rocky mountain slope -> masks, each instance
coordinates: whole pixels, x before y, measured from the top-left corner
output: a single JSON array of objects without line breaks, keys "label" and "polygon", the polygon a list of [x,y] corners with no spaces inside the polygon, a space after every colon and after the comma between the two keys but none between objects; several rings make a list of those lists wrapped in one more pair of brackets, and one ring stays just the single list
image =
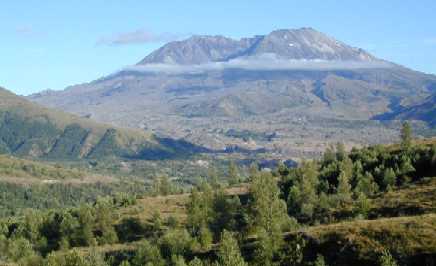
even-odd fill
[{"label": "rocky mountain slope", "polygon": [[266,35],[236,40],[220,36],[195,36],[183,41],[171,42],[146,57],[137,64],[95,81],[66,88],[62,91],[40,93],[30,96],[31,100],[46,106],[54,107],[115,125],[150,130],[160,135],[184,138],[194,143],[217,149],[237,145],[248,149],[265,148],[275,153],[288,156],[314,156],[324,149],[327,142],[343,141],[352,145],[394,141],[398,133],[398,123],[378,122],[372,118],[418,104],[436,91],[436,77],[411,70],[377,58],[361,49],[352,47],[310,28],[292,30],[279,30]]},{"label": "rocky mountain slope", "polygon": [[351,47],[319,32],[311,28],[302,28],[294,30],[278,30],[264,36],[258,36],[236,40],[222,36],[194,36],[184,41],[172,42],[164,46],[146,57],[137,64],[141,65],[161,63],[182,64],[199,64],[203,63],[225,61],[244,56],[252,56],[272,53],[277,55],[282,58],[291,59],[317,59],[332,60],[365,61],[373,61],[377,59],[361,49]]},{"label": "rocky mountain slope", "polygon": [[397,119],[407,119],[422,120],[426,121],[433,126],[436,126],[436,93],[417,104],[404,108],[401,110],[390,114],[390,117]]}]

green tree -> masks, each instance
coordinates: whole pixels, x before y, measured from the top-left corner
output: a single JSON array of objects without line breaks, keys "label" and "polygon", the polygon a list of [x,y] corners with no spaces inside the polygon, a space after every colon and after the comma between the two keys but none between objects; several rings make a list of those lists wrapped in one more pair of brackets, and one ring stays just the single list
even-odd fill
[{"label": "green tree", "polygon": [[121,266],[131,266],[130,262],[127,260],[123,260],[120,265]]},{"label": "green tree", "polygon": [[369,212],[371,208],[371,202],[365,194],[361,192],[359,192],[356,199],[355,204],[355,211],[356,215],[360,216],[363,218],[367,218]]},{"label": "green tree", "polygon": [[153,265],[154,266],[163,266],[165,265],[165,261],[162,257],[160,252],[157,246],[156,245],[152,245],[148,240],[143,240],[139,247],[138,248],[136,253],[132,260],[132,265],[135,266]]},{"label": "green tree", "polygon": [[110,199],[98,199],[95,208],[94,207],[95,213],[95,226],[94,228],[97,239],[100,244],[112,244],[118,241],[118,238],[113,225],[115,219],[113,211],[113,206],[109,200]]},{"label": "green tree", "polygon": [[194,259],[190,261],[188,265],[191,266],[204,266],[204,264],[199,258],[195,257]]},{"label": "green tree", "polygon": [[286,265],[293,266],[300,265],[303,261],[303,250],[306,244],[306,243],[302,236],[298,235],[293,238],[285,243],[284,247],[281,252],[281,256],[280,261],[281,261],[281,265]]},{"label": "green tree", "polygon": [[351,198],[352,194],[350,180],[349,182],[349,177],[346,173],[345,171],[341,171],[339,175],[338,180],[337,194],[336,194],[338,202],[341,206],[345,206],[347,203],[351,202]]},{"label": "green tree", "polygon": [[403,149],[407,150],[410,148],[412,140],[412,129],[409,123],[408,122],[404,122],[402,126],[400,134],[401,140],[401,145]]},{"label": "green tree", "polygon": [[198,237],[200,233],[200,229],[208,227],[214,215],[213,208],[213,201],[214,195],[211,188],[208,184],[203,184],[201,192],[195,188],[191,192],[189,201],[187,205],[187,227],[192,236]]},{"label": "green tree", "polygon": [[225,230],[224,230],[221,236],[221,241],[218,253],[218,257],[219,265],[222,266],[246,266],[248,265],[244,260],[241,254],[237,240],[235,239],[231,233]]},{"label": "green tree", "polygon": [[389,191],[393,188],[395,187],[397,180],[395,171],[391,168],[387,168],[384,173],[383,180],[383,184],[385,188],[385,190]]},{"label": "green tree", "polygon": [[197,239],[200,245],[201,249],[206,250],[208,250],[212,244],[213,240],[213,235],[208,226],[202,226],[200,229],[199,234],[197,237]]},{"label": "green tree", "polygon": [[356,183],[355,192],[356,194],[361,193],[365,194],[367,196],[372,196],[379,191],[379,187],[375,181],[373,175],[369,172],[365,172],[365,174],[361,176],[358,176],[357,185]]},{"label": "green tree", "polygon": [[290,189],[288,199],[288,207],[290,214],[299,217],[307,218],[311,219],[313,217],[315,209],[318,204],[318,198],[317,189],[319,185],[319,180],[318,178],[319,174],[316,163],[311,162],[303,162],[301,166],[298,170],[294,178],[294,185]]},{"label": "green tree", "polygon": [[286,204],[280,197],[280,191],[276,180],[271,174],[263,172],[253,178],[250,187],[251,200],[249,204],[250,214],[251,214],[250,223],[254,229],[258,232],[259,243],[256,251],[258,261],[264,263],[264,265],[270,265],[272,262],[273,255],[278,251],[283,241],[282,234],[283,229],[289,222],[289,218],[287,215]]},{"label": "green tree", "polygon": [[211,228],[217,238],[222,231],[222,230],[226,229],[230,231],[236,231],[238,226],[238,219],[242,213],[242,207],[238,196],[229,196],[223,189],[219,189],[215,194],[213,202],[213,213],[214,215],[212,221],[210,222]]},{"label": "green tree", "polygon": [[162,255],[166,258],[171,258],[172,256],[176,256],[183,255],[190,250],[192,244],[192,240],[188,232],[184,229],[169,229],[159,240],[159,242]]},{"label": "green tree", "polygon": [[173,255],[171,259],[171,265],[176,266],[187,266],[186,262],[183,256],[177,255]]},{"label": "green tree", "polygon": [[154,178],[152,186],[153,193],[156,195],[161,195],[165,196],[174,193],[174,189],[172,184],[168,177],[169,176],[163,175],[155,178]]},{"label": "green tree", "polygon": [[346,151],[344,143],[340,142],[338,142],[336,146],[336,156],[337,160],[342,161],[347,157],[346,152]]},{"label": "green tree", "polygon": [[229,165],[228,176],[229,184],[233,185],[236,184],[240,183],[241,179],[240,174],[238,167],[234,161],[231,161]]},{"label": "green tree", "polygon": [[88,205],[81,205],[77,211],[77,219],[79,223],[78,230],[76,230],[75,238],[78,246],[93,246],[97,244],[97,241],[95,237],[93,232],[95,221],[94,214],[93,216],[92,208]]}]

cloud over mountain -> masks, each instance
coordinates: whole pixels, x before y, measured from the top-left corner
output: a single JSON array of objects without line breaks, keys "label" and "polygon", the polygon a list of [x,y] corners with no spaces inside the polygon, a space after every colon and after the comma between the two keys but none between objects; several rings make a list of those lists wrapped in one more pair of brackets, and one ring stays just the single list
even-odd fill
[{"label": "cloud over mountain", "polygon": [[100,38],[97,42],[97,44],[110,45],[126,45],[131,44],[152,43],[166,42],[173,41],[179,39],[181,35],[169,33],[156,33],[143,29],[136,29],[138,30],[127,32],[123,32]]}]

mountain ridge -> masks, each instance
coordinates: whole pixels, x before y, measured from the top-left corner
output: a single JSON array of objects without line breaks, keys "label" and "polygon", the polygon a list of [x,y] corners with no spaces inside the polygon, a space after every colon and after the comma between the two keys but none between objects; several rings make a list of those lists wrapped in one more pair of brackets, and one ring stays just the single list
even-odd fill
[{"label": "mountain ridge", "polygon": [[195,35],[185,40],[172,42],[165,45],[144,58],[137,65],[155,64],[159,63],[176,64],[185,65],[227,61],[233,59],[243,56],[254,56],[264,54],[274,53],[286,59],[310,59],[364,61],[375,61],[377,59],[362,49],[355,48],[347,45],[311,28],[302,28],[298,29],[282,29],[273,31],[266,35],[259,35],[249,38],[243,38],[237,40],[220,35]]},{"label": "mountain ridge", "polygon": [[[294,30],[278,30],[264,36],[235,40],[221,36],[195,36],[183,41],[169,43],[151,53],[136,65],[91,82],[69,87],[63,91],[30,96],[29,99],[45,106],[54,107],[99,121],[123,127],[139,128],[152,131],[158,135],[176,137],[215,150],[222,150],[229,146],[237,145],[249,149],[264,149],[273,151],[282,156],[315,156],[330,142],[346,142],[352,145],[363,145],[396,141],[399,127],[395,121],[379,121],[375,117],[419,103],[434,93],[436,86],[436,76],[422,73],[375,57],[361,49],[352,47],[309,28]],[[239,138],[225,132],[244,132]],[[297,40],[299,45],[289,46]],[[264,137],[271,135],[277,136],[273,138]]]},{"label": "mountain ridge", "polygon": [[[37,105],[0,87],[0,152],[27,157],[76,160],[81,159],[101,159],[110,157],[146,159],[162,159],[175,157],[183,153],[187,155],[204,150],[199,147],[189,146],[186,142],[174,140],[172,144],[166,140],[158,138],[152,134],[139,130],[118,128],[111,125],[98,123],[88,119]],[[164,145],[164,141],[172,145]]]}]

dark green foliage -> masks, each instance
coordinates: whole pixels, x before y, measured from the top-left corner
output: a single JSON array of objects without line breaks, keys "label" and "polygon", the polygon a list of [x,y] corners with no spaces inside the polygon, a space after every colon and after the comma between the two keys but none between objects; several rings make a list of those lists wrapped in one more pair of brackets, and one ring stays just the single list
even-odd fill
[{"label": "dark green foliage", "polygon": [[244,261],[244,259],[241,255],[239,247],[237,241],[231,233],[225,230],[224,230],[221,236],[221,240],[220,247],[218,253],[218,259],[219,265],[224,266],[245,266],[249,265]]},{"label": "dark green foliage", "polygon": [[354,149],[347,155],[339,145],[336,149],[328,148],[322,160],[310,163],[303,162],[299,168],[293,169],[281,169],[279,173],[281,180],[280,185],[282,194],[287,200],[289,214],[302,222],[328,222],[332,219],[337,219],[341,215],[350,215],[343,213],[338,213],[338,209],[356,209],[350,213],[365,217],[370,209],[368,197],[373,197],[378,193],[388,191],[418,180],[425,176],[432,176],[436,174],[436,169],[433,165],[435,156],[433,147],[426,145],[417,145],[405,147],[403,145],[398,148],[386,148],[379,145],[358,150]]},{"label": "dark green foliage", "polygon": [[148,265],[159,266],[163,266],[165,265],[165,261],[162,257],[159,249],[156,245],[152,245],[149,241],[145,240],[144,239],[139,246],[135,256],[132,261],[132,266],[139,266]]},{"label": "dark green foliage", "polygon": [[[135,195],[139,194],[143,194],[147,191],[145,186],[133,183],[99,183],[82,185],[57,183],[53,184],[39,184],[25,186],[18,184],[0,182],[0,217],[15,215],[19,215],[24,208],[43,209],[48,209],[70,207],[77,206],[83,203],[91,203],[96,201],[98,197],[105,196],[116,196],[114,200],[117,206],[128,204],[128,202],[134,202]],[[121,199],[119,195],[120,191],[122,193],[128,193],[132,196],[126,198],[120,202]]]},{"label": "dark green foliage", "polygon": [[56,159],[69,158],[81,158],[81,151],[84,144],[90,132],[77,124],[71,124],[66,127],[63,132],[56,141],[48,154],[48,157]]},{"label": "dark green foliage", "polygon": [[401,133],[401,144],[402,148],[406,150],[410,148],[412,141],[412,129],[409,123],[408,122],[404,122],[402,126]]},{"label": "dark green foliage", "polygon": [[61,132],[47,117],[43,116],[33,119],[28,119],[23,117],[14,112],[0,112],[0,139],[3,144],[3,147],[6,146],[8,151],[14,154],[21,155],[35,154],[41,156],[48,148],[52,146],[56,138]]}]

